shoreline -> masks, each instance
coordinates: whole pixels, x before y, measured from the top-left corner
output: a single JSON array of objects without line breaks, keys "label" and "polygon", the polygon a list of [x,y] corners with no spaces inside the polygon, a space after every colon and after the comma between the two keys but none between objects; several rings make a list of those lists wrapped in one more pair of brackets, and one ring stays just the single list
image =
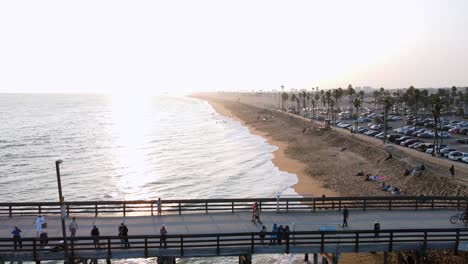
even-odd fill
[{"label": "shoreline", "polygon": [[303,197],[310,197],[313,193],[323,195],[329,197],[334,197],[339,196],[338,192],[335,190],[324,188],[322,182],[313,178],[305,173],[306,164],[305,163],[289,157],[285,152],[288,146],[288,142],[280,141],[274,139],[266,133],[258,130],[253,126],[248,124],[230,111],[223,104],[208,99],[210,98],[197,98],[207,102],[220,115],[231,118],[249,129],[252,134],[260,136],[267,140],[268,144],[278,147],[276,151],[271,152],[274,156],[272,162],[279,170],[296,175],[298,182],[292,186],[290,186],[294,191]]}]

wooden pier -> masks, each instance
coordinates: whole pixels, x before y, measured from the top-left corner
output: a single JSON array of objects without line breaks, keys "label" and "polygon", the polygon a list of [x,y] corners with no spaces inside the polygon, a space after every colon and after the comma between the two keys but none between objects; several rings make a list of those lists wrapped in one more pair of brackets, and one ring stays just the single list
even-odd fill
[{"label": "wooden pier", "polygon": [[[252,254],[272,254],[277,253],[314,254],[314,261],[317,257],[316,253],[329,253],[337,255],[346,252],[387,252],[403,250],[424,251],[430,249],[464,250],[468,243],[468,230],[463,223],[451,224],[449,218],[464,206],[467,201],[466,197],[339,197],[341,198],[235,199],[209,200],[132,201],[66,202],[67,225],[72,217],[77,217],[79,227],[76,238],[67,237],[68,245],[67,257],[59,245],[62,240],[59,203],[0,203],[0,261],[33,261],[69,259],[76,260],[142,258],[156,257],[165,264],[176,258],[193,257],[239,256],[239,263],[250,263]],[[263,242],[259,235],[260,224],[251,223],[251,205],[255,200],[259,203],[261,210],[261,220],[270,232],[273,223],[290,226],[291,233],[282,240],[281,245],[269,245],[271,233],[267,233]],[[45,247],[35,238],[34,219],[38,213],[45,215],[48,225],[49,243]],[[117,234],[120,222],[124,222],[129,228],[130,248],[124,248]],[[14,249],[10,232],[16,224],[22,231],[22,248]],[[344,206],[350,209],[349,228],[340,228],[342,217],[339,213]],[[99,248],[95,248],[90,233],[92,225],[97,225],[101,232],[99,239]],[[160,244],[159,228],[164,224],[168,230],[167,247]],[[377,219],[383,225],[378,238],[374,237],[373,223]]]}]

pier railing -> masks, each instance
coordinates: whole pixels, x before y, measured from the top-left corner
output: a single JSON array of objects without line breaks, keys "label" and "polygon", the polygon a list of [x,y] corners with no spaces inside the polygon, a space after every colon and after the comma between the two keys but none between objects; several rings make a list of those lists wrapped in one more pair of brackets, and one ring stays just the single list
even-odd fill
[{"label": "pier railing", "polygon": [[[292,232],[281,240],[281,245],[276,240],[274,245],[269,246],[271,234],[267,232],[264,240],[259,236],[259,232],[203,234],[169,235],[165,236],[167,244],[161,243],[161,236],[128,236],[129,248],[124,247],[120,237],[114,236],[99,236],[97,247],[92,237],[84,237],[68,238],[68,253],[71,258],[96,258],[109,259],[119,257],[143,257],[166,256],[178,257],[205,256],[221,256],[245,254],[278,253],[324,253],[347,252],[366,252],[373,251],[380,252],[409,249],[427,249],[440,248],[458,251],[460,244],[468,242],[468,229],[409,229],[405,230],[397,229],[381,230],[377,238],[373,230],[318,231]],[[13,247],[14,240],[10,238],[0,238],[0,254],[3,258],[12,260],[19,257],[23,260],[47,260],[64,258],[62,238],[48,238],[48,244],[43,244],[34,238],[23,238],[21,248],[17,244],[17,250]]]},{"label": "pier railing", "polygon": [[[329,210],[341,210],[345,206],[351,210],[399,210],[450,209],[461,210],[468,202],[468,197],[426,196],[387,196],[383,197],[347,197],[291,198],[255,198],[233,199],[181,199],[161,200],[160,204],[157,200],[113,201],[77,201],[65,202],[64,214],[68,215],[121,215],[125,216],[130,215],[186,214],[191,213],[236,212],[250,211],[254,202],[258,202],[260,210],[264,212],[276,212],[280,213],[295,212],[313,212]],[[0,203],[0,217],[12,217],[22,215],[35,215],[39,214],[50,215],[61,213],[60,203],[56,202],[27,202],[25,203]]]}]

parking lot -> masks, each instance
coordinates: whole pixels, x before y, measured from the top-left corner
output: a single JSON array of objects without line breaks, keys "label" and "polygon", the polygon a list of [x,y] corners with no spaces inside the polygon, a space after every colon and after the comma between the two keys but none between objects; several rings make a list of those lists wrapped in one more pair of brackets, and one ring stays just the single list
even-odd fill
[{"label": "parking lot", "polygon": [[[415,149],[420,151],[425,152],[429,155],[434,152],[434,140],[433,123],[431,119],[412,116],[401,117],[399,116],[389,116],[387,135],[388,142],[392,142],[401,146]],[[440,157],[450,158],[457,161],[468,163],[468,144],[464,144],[457,142],[457,140],[468,139],[468,135],[464,134],[451,133],[452,128],[457,128],[454,130],[463,132],[468,131],[468,122],[459,118],[451,119],[445,118],[441,120],[443,125],[442,140],[442,146],[440,150],[436,149]],[[383,140],[383,125],[378,121],[382,120],[381,115],[373,115],[368,117],[364,116],[358,119],[358,129],[353,132]],[[354,130],[355,120],[343,120],[337,121],[336,127],[349,130]]]}]

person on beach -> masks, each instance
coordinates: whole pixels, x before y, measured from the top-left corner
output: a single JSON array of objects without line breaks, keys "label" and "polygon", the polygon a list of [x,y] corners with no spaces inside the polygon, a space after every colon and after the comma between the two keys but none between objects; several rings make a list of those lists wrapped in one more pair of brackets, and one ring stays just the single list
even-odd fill
[{"label": "person on beach", "polygon": [[99,248],[99,238],[100,234],[99,230],[96,225],[94,225],[92,230],[91,233],[92,239],[93,237],[94,248]]},{"label": "person on beach", "polygon": [[278,228],[277,229],[277,224],[273,224],[271,233],[270,237],[270,241],[269,245],[276,245],[277,236],[277,232]]},{"label": "person on beach", "polygon": [[348,227],[348,223],[347,221],[349,217],[349,212],[346,206],[344,206],[344,209],[342,211],[343,218],[343,222],[342,227]]},{"label": "person on beach", "polygon": [[260,242],[263,246],[264,245],[264,241],[266,233],[266,227],[263,225],[260,231],[259,238],[260,236]]},{"label": "person on beach", "polygon": [[19,248],[22,249],[22,244],[21,237],[20,233],[22,232],[16,225],[11,233],[12,234],[13,234],[14,249],[17,250],[17,246],[19,245]]},{"label": "person on beach", "polygon": [[375,220],[374,225],[374,240],[378,240],[379,236],[380,228],[380,224],[378,220]]},{"label": "person on beach", "polygon": [[76,218],[74,217],[73,216],[72,221],[69,225],[69,230],[71,234],[71,237],[75,237],[77,229],[78,229],[78,225],[76,221]]},{"label": "person on beach", "polygon": [[454,165],[452,165],[449,170],[451,175],[451,177],[455,177],[455,172]]},{"label": "person on beach", "polygon": [[281,225],[280,225],[277,230],[277,241],[280,246],[282,244],[282,240],[284,231],[284,227]]},{"label": "person on beach", "polygon": [[164,248],[168,247],[167,246],[166,237],[167,235],[167,231],[164,225],[163,225],[160,230],[160,246],[161,248],[164,243]]},{"label": "person on beach", "polygon": [[43,225],[45,222],[45,220],[43,216],[42,215],[38,215],[36,218],[35,222],[36,228],[36,238],[39,238],[40,235],[43,230]]}]

